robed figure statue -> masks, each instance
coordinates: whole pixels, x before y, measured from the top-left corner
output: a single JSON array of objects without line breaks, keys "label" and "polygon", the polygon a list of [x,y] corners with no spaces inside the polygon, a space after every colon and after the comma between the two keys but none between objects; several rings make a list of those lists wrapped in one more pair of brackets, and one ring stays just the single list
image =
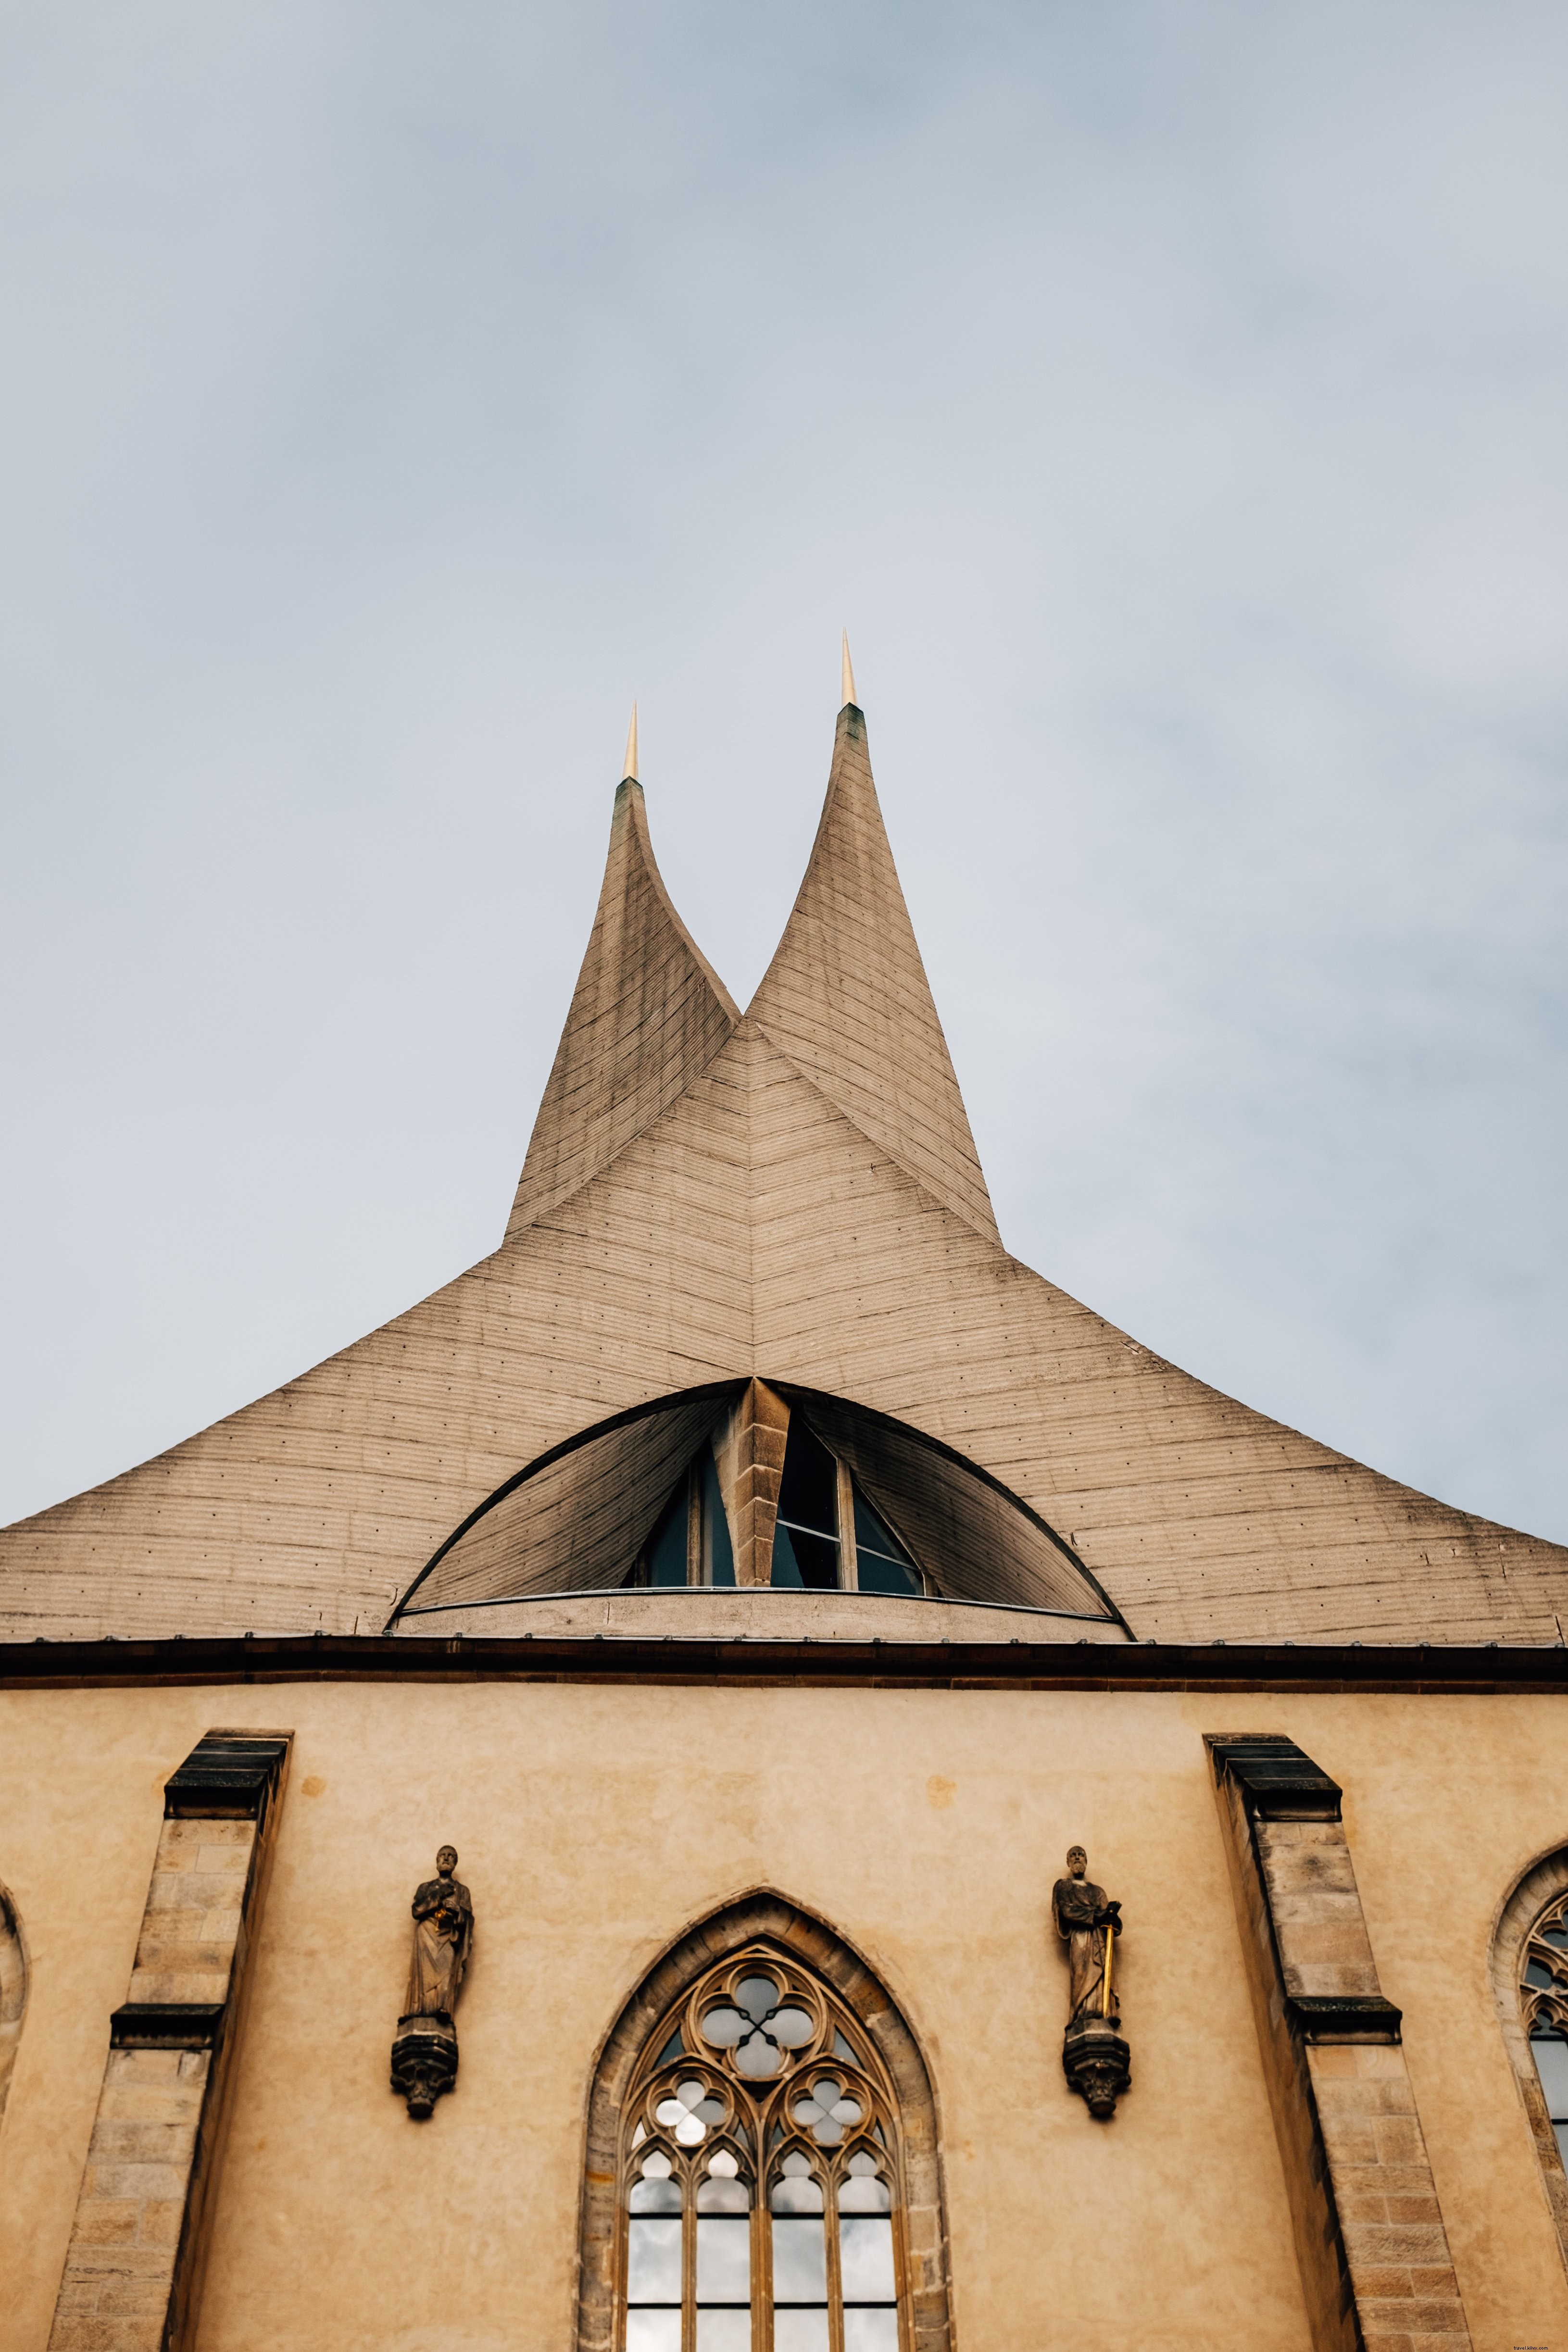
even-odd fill
[{"label": "robed figure statue", "polygon": [[458,2043],[453,2014],[472,1945],[474,1920],[470,1892],[455,1875],[458,1857],[455,1849],[445,1844],[437,1855],[437,1877],[420,1884],[413,1899],[413,1950],[405,2003],[392,2053],[392,2088],[405,2099],[411,2117],[428,2119],[437,2100],[454,2086],[458,2069]]},{"label": "robed figure statue", "polygon": [[443,1845],[437,1857],[437,1877],[419,1885],[413,1900],[412,1914],[415,1923],[412,1959],[404,2017],[451,2018],[473,1938],[473,1914],[469,1890],[454,1876],[458,1857],[454,1847]]},{"label": "robed figure statue", "polygon": [[1053,1891],[1053,1912],[1057,1931],[1068,1947],[1070,2021],[1089,2015],[1118,2015],[1113,1973],[1109,2004],[1106,1992],[1107,1931],[1120,1928],[1120,1905],[1110,1901],[1102,1888],[1087,1878],[1088,1857],[1084,1848],[1074,1845],[1067,1855],[1068,1876],[1057,1879]]},{"label": "robed figure statue", "polygon": [[1121,2032],[1114,1962],[1121,1936],[1121,1906],[1088,1877],[1088,1858],[1083,1847],[1074,1845],[1067,1855],[1068,1875],[1056,1881],[1052,1894],[1052,1913],[1058,1935],[1067,1946],[1069,1974],[1069,2015],[1064,2037],[1063,2065],[1069,2086],[1084,2097],[1091,2115],[1103,2122],[1113,2117],[1117,2098],[1130,2086],[1130,2052]]}]

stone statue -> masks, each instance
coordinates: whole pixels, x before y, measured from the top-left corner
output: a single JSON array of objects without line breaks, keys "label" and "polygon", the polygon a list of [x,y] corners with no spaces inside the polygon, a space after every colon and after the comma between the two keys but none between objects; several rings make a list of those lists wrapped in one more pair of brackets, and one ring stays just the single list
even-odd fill
[{"label": "stone statue", "polygon": [[[1068,1945],[1070,2019],[1075,2021],[1088,2014],[1105,2014],[1107,1930],[1120,1931],[1120,1905],[1109,1901],[1103,1889],[1087,1878],[1088,1857],[1082,1846],[1074,1845],[1066,1855],[1068,1875],[1056,1881],[1051,1902],[1058,1935]],[[1113,1969],[1109,2012],[1114,2017],[1118,2012]]]},{"label": "stone statue", "polygon": [[1082,1846],[1074,1845],[1067,1854],[1068,1875],[1057,1880],[1052,1891],[1052,1911],[1057,1932],[1067,1947],[1069,1969],[1069,2016],[1064,2039],[1063,2065],[1069,2086],[1085,2098],[1091,2115],[1103,2121],[1113,2117],[1117,2098],[1130,2084],[1130,2051],[1121,2032],[1114,1960],[1122,1932],[1119,1903],[1109,1899],[1103,1889],[1088,1878],[1088,1857]]},{"label": "stone statue", "polygon": [[458,2043],[453,2014],[473,1941],[473,1907],[468,1889],[454,1876],[458,1858],[455,1848],[445,1844],[437,1855],[437,1876],[418,1885],[412,1905],[414,1926],[413,1950],[405,2006],[392,2051],[392,2088],[405,2099],[409,2116],[426,2120],[438,2098],[454,2086],[458,2067]]},{"label": "stone statue", "polygon": [[437,1855],[437,1876],[418,1885],[411,1906],[415,1925],[412,1959],[404,2017],[451,2018],[471,1946],[473,1928],[472,1905],[468,1889],[453,1876],[458,1858],[456,1850],[447,1844]]}]

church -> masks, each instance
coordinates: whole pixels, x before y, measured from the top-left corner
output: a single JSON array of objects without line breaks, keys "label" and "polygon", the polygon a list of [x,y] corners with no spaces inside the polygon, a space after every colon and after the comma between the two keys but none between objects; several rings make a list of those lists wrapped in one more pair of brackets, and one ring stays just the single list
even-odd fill
[{"label": "church", "polygon": [[743,1012],[703,957],[660,881],[633,742],[615,799],[601,899],[503,1237],[491,1255],[382,1328],[153,1460],[0,1533],[0,2352],[1568,2352],[1568,1801],[1558,1782],[1568,1550],[1428,1498],[1204,1385],[1008,1254],[893,865],[847,660],[825,805],[805,878],[772,964]]}]

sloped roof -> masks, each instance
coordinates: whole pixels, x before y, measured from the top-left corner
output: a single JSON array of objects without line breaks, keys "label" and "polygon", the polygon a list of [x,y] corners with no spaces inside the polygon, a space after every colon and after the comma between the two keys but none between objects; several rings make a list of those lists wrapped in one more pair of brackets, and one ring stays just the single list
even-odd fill
[{"label": "sloped roof", "polygon": [[377,1630],[438,1548],[521,1469],[591,1428],[674,1392],[755,1377],[868,1407],[952,1449],[1010,1491],[1071,1545],[1140,1638],[1552,1643],[1568,1600],[1568,1550],[1448,1508],[1240,1405],[1161,1360],[1007,1254],[1000,1241],[875,800],[860,710],[841,712],[826,805],[807,876],[776,957],[744,1018],[698,953],[657,876],[640,787],[628,781],[617,795],[604,893],[504,1241],[493,1255],[364,1339],[148,1464],[0,1533],[0,1625],[10,1636]]},{"label": "sloped roof", "polygon": [[748,1012],[757,1027],[842,1112],[938,1199],[994,1244],[1001,1240],[958,1085],[897,875],[875,790],[862,711],[850,703],[839,714],[826,798],[808,866],[783,938]]}]

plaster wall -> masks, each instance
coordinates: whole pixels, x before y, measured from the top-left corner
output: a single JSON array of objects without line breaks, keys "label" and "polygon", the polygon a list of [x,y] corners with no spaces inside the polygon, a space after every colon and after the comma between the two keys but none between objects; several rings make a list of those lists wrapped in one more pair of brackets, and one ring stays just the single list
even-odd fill
[{"label": "plaster wall", "polygon": [[[1520,1872],[1568,1836],[1550,1698],[696,1687],[670,1685],[304,1683],[205,1689],[0,1693],[1,1865],[29,1936],[33,1988],[0,2144],[0,2347],[39,2352],[47,2341],[114,2008],[123,1996],[158,1840],[163,1780],[209,1727],[268,1725],[297,1735],[214,2230],[200,2352],[555,2352],[569,2340],[584,2102],[597,2049],[643,1971],[691,1922],[746,1889],[768,1885],[824,1917],[877,1969],[922,2045],[939,2101],[958,2345],[977,2352],[1069,2342],[1100,2352],[1309,2352],[1306,2322],[1202,1733],[1286,1731],[1347,1789],[1346,1821],[1384,1990],[1405,2010],[1405,2050],[1478,2352],[1568,2345],[1568,2283],[1485,1973],[1493,1919]],[[461,2079],[428,2126],[412,2125],[386,2085],[387,2054],[406,1971],[408,1898],[448,1837],[478,1907],[477,1950],[460,2012]],[[1047,1917],[1050,1881],[1077,1839],[1131,1923],[1120,1966],[1134,2082],[1111,2125],[1093,2124],[1059,2072],[1066,1973]]]}]

